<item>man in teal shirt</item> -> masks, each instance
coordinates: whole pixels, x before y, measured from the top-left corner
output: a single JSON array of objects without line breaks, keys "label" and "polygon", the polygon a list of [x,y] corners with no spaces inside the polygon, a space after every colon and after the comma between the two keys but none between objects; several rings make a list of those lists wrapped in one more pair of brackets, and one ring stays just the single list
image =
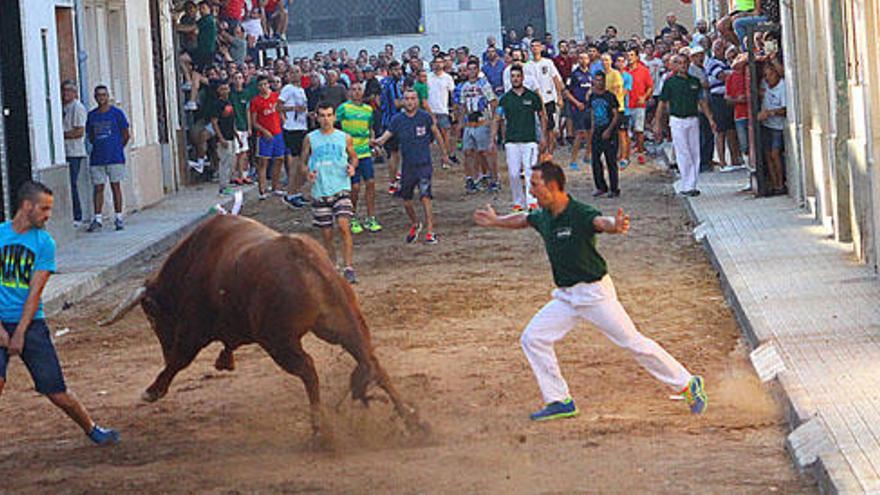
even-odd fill
[{"label": "man in teal shirt", "polygon": [[553,293],[553,299],[535,315],[521,336],[521,344],[536,377],[546,406],[529,416],[532,420],[539,421],[576,416],[578,411],[561,374],[553,346],[581,321],[591,323],[617,345],[626,349],[652,376],[682,393],[692,413],[702,413],[707,404],[702,378],[692,374],[655,342],[639,332],[617,298],[615,289],[607,270],[607,264],[596,248],[598,233],[625,234],[629,228],[629,217],[619,208],[615,217],[604,216],[597,210],[572,198],[565,190],[565,176],[562,168],[549,161],[532,167],[531,188],[541,208],[528,214],[516,213],[499,217],[490,205],[474,212],[474,220],[479,226],[515,229],[533,227],[543,238],[557,288]]},{"label": "man in teal shirt", "polygon": [[11,356],[20,356],[28,368],[37,392],[44,395],[80,426],[89,438],[96,444],[118,443],[120,437],[116,431],[97,426],[79,401],[67,390],[62,371],[43,312],[41,296],[51,273],[55,273],[55,241],[43,228],[51,216],[53,201],[53,192],[43,184],[28,181],[20,187],[17,213],[11,222],[0,223],[0,317],[0,396],[5,386],[7,365]]},{"label": "man in teal shirt", "polygon": [[336,254],[333,236],[333,228],[335,223],[342,238],[342,251],[344,262],[343,275],[348,282],[354,284],[357,280],[353,265],[353,244],[350,223],[353,213],[353,206],[351,198],[351,179],[358,164],[358,159],[351,136],[335,128],[336,117],[335,108],[331,102],[322,102],[318,105],[317,114],[320,128],[310,133],[304,138],[302,155],[304,162],[308,164],[309,178],[312,183],[312,199],[313,225],[321,230],[322,239],[332,262],[336,263]]}]

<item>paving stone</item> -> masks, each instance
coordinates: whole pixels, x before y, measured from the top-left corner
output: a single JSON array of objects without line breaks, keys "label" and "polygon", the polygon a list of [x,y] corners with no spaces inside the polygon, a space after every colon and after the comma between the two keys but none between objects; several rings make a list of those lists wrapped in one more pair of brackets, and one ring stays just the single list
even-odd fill
[{"label": "paving stone", "polygon": [[822,489],[836,493],[880,493],[880,304],[880,282],[869,268],[855,262],[849,245],[833,242],[830,232],[785,197],[755,199],[738,191],[747,179],[745,173],[709,174],[700,175],[701,197],[684,199],[715,266],[719,270],[732,306],[754,346],[772,345],[785,367],[777,376],[790,407],[791,428],[801,427],[788,440],[794,459],[811,462]]}]

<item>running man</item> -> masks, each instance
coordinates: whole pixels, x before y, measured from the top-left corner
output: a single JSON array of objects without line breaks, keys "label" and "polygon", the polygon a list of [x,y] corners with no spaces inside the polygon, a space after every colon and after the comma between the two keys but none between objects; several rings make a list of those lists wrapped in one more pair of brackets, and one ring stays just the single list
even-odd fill
[{"label": "running man", "polygon": [[[253,130],[259,134],[257,155],[259,159],[258,168],[259,200],[265,200],[273,190],[279,195],[285,194],[280,188],[280,166],[285,155],[285,145],[282,130],[279,109],[279,94],[271,90],[268,76],[259,76],[257,82],[259,94],[252,99],[249,110]],[[269,173],[272,178],[272,185],[267,187],[267,170],[271,166]]]},{"label": "running man", "polygon": [[[535,122],[536,114],[540,117],[542,136],[546,136],[547,116],[540,96],[524,86],[524,71],[521,65],[515,64],[510,69],[511,90],[502,96],[499,106],[503,111],[506,125],[505,140],[505,148],[514,212],[537,208],[537,201],[531,193],[530,182],[532,168],[537,162],[539,148]],[[524,193],[522,179],[524,174],[526,179]]]},{"label": "running man", "polygon": [[439,141],[443,138],[431,115],[418,108],[418,95],[414,90],[408,89],[404,92],[403,105],[404,111],[394,116],[382,136],[372,141],[372,145],[383,145],[393,138],[398,140],[402,157],[402,176],[398,194],[404,201],[404,206],[411,223],[411,227],[405,239],[407,243],[413,243],[417,240],[423,224],[418,221],[413,204],[414,188],[418,186],[420,193],[420,199],[423,206],[427,230],[424,242],[428,244],[437,244],[437,239],[434,232],[431,183],[433,169],[432,167],[430,145],[432,136]]},{"label": "running man", "polygon": [[354,284],[357,280],[353,264],[353,245],[349,219],[353,216],[353,207],[351,197],[351,178],[354,174],[358,161],[351,136],[335,128],[335,111],[330,102],[322,102],[318,104],[317,115],[320,128],[309,133],[305,138],[303,144],[303,159],[308,163],[309,177],[312,182],[312,197],[313,225],[320,229],[324,244],[331,261],[336,264],[336,255],[333,233],[334,220],[339,230],[343,243],[342,251],[344,264],[343,275],[349,283]]},{"label": "running man", "polygon": [[[351,196],[353,216],[351,220],[351,233],[356,234],[362,233],[365,229],[371,232],[379,232],[382,228],[375,216],[375,186],[374,171],[370,140],[375,137],[372,130],[373,122],[373,108],[363,100],[365,89],[363,82],[353,82],[349,92],[351,99],[338,107],[336,116],[341,125],[341,129],[351,137],[358,160],[357,166],[351,180]],[[357,210],[360,188],[362,181],[365,185],[365,197],[367,205],[367,214],[362,224],[357,217]]]},{"label": "running man", "polygon": [[534,316],[521,336],[521,344],[538,382],[545,406],[530,416],[532,420],[539,421],[576,416],[578,412],[559,367],[553,345],[583,320],[592,324],[614,343],[628,351],[654,377],[682,394],[692,413],[703,413],[708,403],[702,377],[693,375],[654,341],[640,334],[618,299],[605,261],[596,249],[597,233],[624,234],[629,230],[630,218],[619,208],[615,216],[603,216],[594,207],[578,202],[565,191],[566,179],[562,168],[551,162],[544,162],[532,168],[531,186],[541,208],[528,214],[518,213],[499,217],[489,204],[474,212],[474,219],[478,226],[514,229],[535,228],[544,240],[557,289],[553,291],[553,299]]},{"label": "running man", "polygon": [[499,190],[497,183],[497,162],[495,158],[496,146],[496,127],[495,110],[497,106],[497,98],[491,85],[485,78],[480,78],[479,63],[475,58],[467,62],[467,80],[462,84],[457,103],[460,109],[460,114],[465,124],[462,141],[465,154],[466,194],[478,193],[477,177],[484,165],[488,165],[490,176],[488,182],[488,192],[495,192]]},{"label": "running man", "polygon": [[68,391],[56,351],[51,339],[51,332],[45,320],[41,297],[50,275],[56,271],[55,241],[44,228],[52,214],[53,192],[41,183],[27,181],[19,189],[18,209],[11,222],[0,223],[0,250],[4,267],[16,267],[11,270],[4,269],[0,275],[0,360],[0,396],[5,386],[7,368],[10,356],[20,356],[31,375],[37,392],[44,395],[56,406],[81,427],[84,433],[96,444],[114,444],[119,442],[119,435],[116,431],[98,426],[73,394]]}]

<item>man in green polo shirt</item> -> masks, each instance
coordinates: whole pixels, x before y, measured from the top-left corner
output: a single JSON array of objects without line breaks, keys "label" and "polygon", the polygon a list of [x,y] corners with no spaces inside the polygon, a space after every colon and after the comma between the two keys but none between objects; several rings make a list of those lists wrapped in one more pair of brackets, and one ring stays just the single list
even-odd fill
[{"label": "man in green polo shirt", "polygon": [[665,115],[669,113],[669,124],[678,167],[681,175],[680,193],[687,196],[697,196],[701,192],[696,188],[700,165],[700,127],[698,115],[701,110],[709,121],[713,134],[716,130],[716,125],[703,94],[703,88],[699,79],[688,74],[689,59],[681,53],[673,57],[673,69],[676,74],[666,80],[659,98],[659,103],[655,119],[655,135],[661,135]]},{"label": "man in green polo shirt", "polygon": [[562,168],[549,161],[532,167],[531,188],[541,208],[528,214],[516,213],[499,217],[490,205],[474,212],[474,220],[479,226],[515,229],[533,227],[543,238],[557,288],[553,293],[553,299],[534,316],[521,336],[521,344],[536,377],[545,403],[544,407],[529,417],[537,421],[576,416],[578,411],[561,374],[553,346],[582,320],[592,324],[617,345],[626,349],[655,378],[679,391],[694,414],[703,412],[707,404],[702,378],[692,374],[655,342],[639,332],[619,301],[605,261],[596,248],[598,233],[625,234],[629,228],[630,218],[620,208],[614,217],[604,216],[597,210],[572,198],[565,190],[565,176]]},{"label": "man in green polo shirt", "polygon": [[[511,90],[504,94],[499,101],[499,106],[503,113],[506,126],[505,131],[505,151],[508,168],[510,185],[513,202],[513,210],[517,212],[537,207],[537,203],[530,191],[529,182],[532,167],[537,163],[539,149],[535,121],[536,115],[540,116],[542,136],[546,136],[547,118],[541,97],[524,86],[524,73],[521,65],[513,65],[510,70]],[[521,177],[524,173],[526,178],[525,195]]]}]

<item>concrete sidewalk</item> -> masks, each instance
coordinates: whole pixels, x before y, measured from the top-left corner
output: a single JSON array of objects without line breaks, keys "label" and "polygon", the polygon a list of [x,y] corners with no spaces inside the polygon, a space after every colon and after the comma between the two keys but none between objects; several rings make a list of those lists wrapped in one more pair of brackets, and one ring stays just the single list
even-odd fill
[{"label": "concrete sidewalk", "polygon": [[[229,210],[234,198],[217,196],[217,184],[209,183],[186,189],[163,199],[160,203],[127,216],[125,229],[116,233],[114,229],[112,216],[105,220],[103,231],[98,233],[77,232],[75,239],[58,246],[56,256],[58,272],[50,278],[43,295],[44,309],[49,316],[68,306],[80,302],[121,276],[140,262],[161,253],[172,246],[207,216],[211,207],[220,202]],[[253,186],[244,189],[246,198]]]},{"label": "concrete sidewalk", "polygon": [[785,196],[762,199],[738,191],[747,183],[746,173],[701,174],[699,185],[703,195],[685,200],[696,224],[695,235],[701,239],[721,277],[728,299],[753,346],[752,361],[763,381],[777,380],[787,403],[792,432],[788,436],[787,447],[798,467],[812,471],[824,493],[880,493],[880,281],[870,268],[855,263],[850,249],[828,238],[831,234]]}]

